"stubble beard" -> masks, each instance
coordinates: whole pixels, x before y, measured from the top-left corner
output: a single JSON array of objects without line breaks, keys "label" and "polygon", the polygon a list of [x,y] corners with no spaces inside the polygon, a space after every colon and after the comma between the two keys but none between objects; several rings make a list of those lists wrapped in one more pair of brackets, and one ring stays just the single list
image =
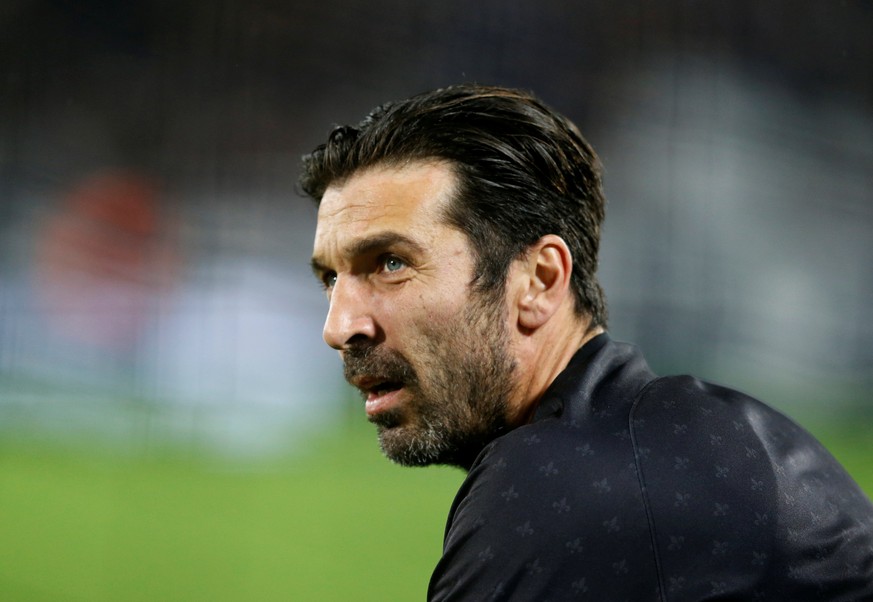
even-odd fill
[{"label": "stubble beard", "polygon": [[429,325],[421,330],[421,341],[412,352],[420,361],[417,371],[408,359],[398,352],[378,345],[346,352],[346,374],[368,370],[402,382],[407,399],[401,406],[381,412],[370,419],[377,427],[381,450],[390,460],[405,466],[423,466],[433,464],[453,465],[468,470],[481,450],[507,428],[507,400],[512,389],[515,365],[509,353],[509,342],[502,303],[484,299],[474,299],[472,294],[470,303],[461,316],[449,325]]}]

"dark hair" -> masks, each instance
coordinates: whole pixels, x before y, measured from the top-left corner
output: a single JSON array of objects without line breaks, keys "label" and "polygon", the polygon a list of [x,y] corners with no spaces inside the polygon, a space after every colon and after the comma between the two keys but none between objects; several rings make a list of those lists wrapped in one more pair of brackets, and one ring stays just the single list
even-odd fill
[{"label": "dark hair", "polygon": [[556,234],[566,242],[573,256],[572,286],[577,314],[589,314],[592,327],[606,325],[607,311],[604,295],[596,277],[600,230],[605,208],[599,159],[572,122],[548,108],[531,94],[513,89],[465,84],[443,88],[375,108],[358,126],[336,126],[324,143],[303,158],[303,169],[299,182],[303,191],[318,202],[330,183],[339,183],[361,169],[377,165],[399,165],[411,160],[441,159],[453,166],[458,179],[457,193],[447,212],[448,222],[467,234],[477,258],[475,286],[483,292],[502,292],[509,265],[545,234]]}]

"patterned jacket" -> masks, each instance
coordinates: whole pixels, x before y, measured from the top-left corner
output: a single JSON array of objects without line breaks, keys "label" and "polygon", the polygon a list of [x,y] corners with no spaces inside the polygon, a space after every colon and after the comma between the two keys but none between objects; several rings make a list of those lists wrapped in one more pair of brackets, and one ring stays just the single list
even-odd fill
[{"label": "patterned jacket", "polygon": [[635,347],[611,341],[605,333],[587,343],[548,389],[532,422],[492,441],[477,458],[456,497],[448,518],[443,556],[432,575],[428,601],[533,601],[594,600],[599,602],[690,601],[707,600],[828,601],[873,600],[873,505],[835,459],[809,434],[780,413],[743,394],[689,377],[655,377]]}]

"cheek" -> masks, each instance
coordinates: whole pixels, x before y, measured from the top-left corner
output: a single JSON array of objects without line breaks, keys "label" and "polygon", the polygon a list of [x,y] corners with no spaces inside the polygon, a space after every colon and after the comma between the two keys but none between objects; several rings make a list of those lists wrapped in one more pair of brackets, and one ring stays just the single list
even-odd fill
[{"label": "cheek", "polygon": [[390,297],[383,297],[377,307],[378,318],[389,345],[396,348],[415,349],[420,342],[429,347],[440,343],[442,339],[463,328],[463,322],[468,302],[468,293],[464,287],[459,287],[455,290],[445,288],[441,290],[435,285],[414,290],[407,290]]},{"label": "cheek", "polygon": [[424,332],[435,334],[444,333],[449,330],[456,329],[464,318],[464,310],[466,305],[458,297],[441,299],[437,302],[428,304],[418,323],[418,327]]},{"label": "cheek", "polygon": [[450,288],[434,284],[429,286],[425,285],[419,287],[414,293],[396,298],[387,309],[395,313],[401,311],[416,320],[424,322],[431,321],[445,322],[461,313],[466,306],[467,292],[464,287]]}]

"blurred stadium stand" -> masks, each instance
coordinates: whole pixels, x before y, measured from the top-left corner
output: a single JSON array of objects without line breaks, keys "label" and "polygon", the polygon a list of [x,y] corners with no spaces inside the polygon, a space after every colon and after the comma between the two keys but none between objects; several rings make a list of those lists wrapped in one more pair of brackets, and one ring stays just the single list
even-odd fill
[{"label": "blurred stadium stand", "polygon": [[351,395],[341,381],[338,359],[319,339],[326,305],[307,268],[316,211],[294,193],[298,158],[321,141],[332,123],[356,121],[377,103],[457,81],[475,81],[528,88],[574,119],[604,159],[609,205],[600,272],[610,301],[612,335],[641,345],[658,372],[688,372],[746,389],[793,413],[836,414],[873,420],[873,44],[873,4],[866,2],[659,2],[347,1],[98,2],[9,0],[0,11],[0,420],[4,432],[98,434],[140,450],[167,439],[239,453],[272,452],[293,443],[295,436],[342,421]]}]

